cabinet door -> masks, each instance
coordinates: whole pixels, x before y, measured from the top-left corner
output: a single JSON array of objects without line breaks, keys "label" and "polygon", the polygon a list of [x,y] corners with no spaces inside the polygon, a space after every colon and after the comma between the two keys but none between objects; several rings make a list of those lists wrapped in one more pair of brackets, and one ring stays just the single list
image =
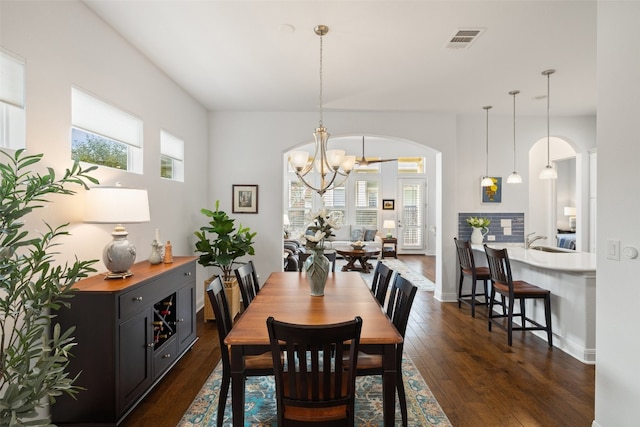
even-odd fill
[{"label": "cabinet door", "polygon": [[120,383],[118,413],[122,413],[132,403],[152,384],[152,350],[153,346],[152,327],[152,310],[149,308],[119,325],[118,379]]},{"label": "cabinet door", "polygon": [[192,282],[188,285],[183,287],[178,291],[177,296],[176,324],[178,344],[178,352],[181,353],[187,349],[194,342],[196,335],[196,331],[195,288],[195,283]]}]

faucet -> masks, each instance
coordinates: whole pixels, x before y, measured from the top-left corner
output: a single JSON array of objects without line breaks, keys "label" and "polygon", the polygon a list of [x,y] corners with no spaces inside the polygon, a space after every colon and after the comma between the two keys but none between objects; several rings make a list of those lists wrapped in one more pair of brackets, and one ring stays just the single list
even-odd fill
[{"label": "faucet", "polygon": [[530,238],[529,236],[532,236],[536,234],[536,232],[533,232],[526,235],[525,244],[525,249],[529,249],[534,242],[538,240],[548,239],[547,238],[546,236],[538,235]]}]

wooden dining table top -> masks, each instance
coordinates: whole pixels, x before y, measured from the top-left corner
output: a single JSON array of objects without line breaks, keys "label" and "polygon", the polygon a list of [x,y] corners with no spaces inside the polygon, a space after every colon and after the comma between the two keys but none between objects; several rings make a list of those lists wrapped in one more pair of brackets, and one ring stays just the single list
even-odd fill
[{"label": "wooden dining table top", "polygon": [[401,343],[403,339],[377,302],[359,273],[355,272],[341,272],[329,273],[324,296],[311,296],[309,285],[304,272],[274,272],[268,277],[263,286],[249,306],[236,320],[232,329],[225,339],[226,345],[269,345],[269,338],[265,320],[270,316],[280,321],[298,324],[329,324],[352,320],[359,315],[363,320],[360,343],[384,345]]}]

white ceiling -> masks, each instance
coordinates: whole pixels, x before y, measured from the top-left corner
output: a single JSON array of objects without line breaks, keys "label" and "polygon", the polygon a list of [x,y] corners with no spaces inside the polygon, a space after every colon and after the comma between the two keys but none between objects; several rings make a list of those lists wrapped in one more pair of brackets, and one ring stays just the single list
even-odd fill
[{"label": "white ceiling", "polygon": [[[594,115],[596,110],[596,2],[584,0],[562,1],[541,0],[465,1],[396,0],[378,1],[345,1],[144,0],[83,0],[91,9],[208,109],[214,111],[317,111],[319,104],[319,38],[312,30],[319,23],[331,28],[324,40],[324,111],[374,111],[484,113],[483,105],[493,105],[492,114],[512,114],[513,98],[507,92],[516,89],[521,91],[517,98],[517,114],[546,115],[547,78],[540,73],[549,67],[558,70],[551,78],[551,115]],[[480,37],[467,49],[448,49],[444,46],[459,28],[485,28]],[[294,26],[294,32],[281,31],[282,24]]]}]

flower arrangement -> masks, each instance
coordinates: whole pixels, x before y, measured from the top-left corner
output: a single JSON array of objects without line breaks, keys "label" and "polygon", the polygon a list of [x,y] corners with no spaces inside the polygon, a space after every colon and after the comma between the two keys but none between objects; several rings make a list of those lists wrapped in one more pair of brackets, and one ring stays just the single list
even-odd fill
[{"label": "flower arrangement", "polygon": [[307,233],[310,231],[314,233],[312,234],[306,234],[302,236],[305,240],[305,247],[311,249],[318,247],[322,248],[324,245],[324,239],[328,238],[333,235],[333,230],[341,228],[333,221],[331,213],[327,213],[326,208],[322,208],[318,213],[314,213],[308,216],[307,218],[310,222],[307,228]]},{"label": "flower arrangement", "polygon": [[488,228],[491,222],[488,218],[474,217],[468,217],[466,220],[467,224],[475,228]]}]

